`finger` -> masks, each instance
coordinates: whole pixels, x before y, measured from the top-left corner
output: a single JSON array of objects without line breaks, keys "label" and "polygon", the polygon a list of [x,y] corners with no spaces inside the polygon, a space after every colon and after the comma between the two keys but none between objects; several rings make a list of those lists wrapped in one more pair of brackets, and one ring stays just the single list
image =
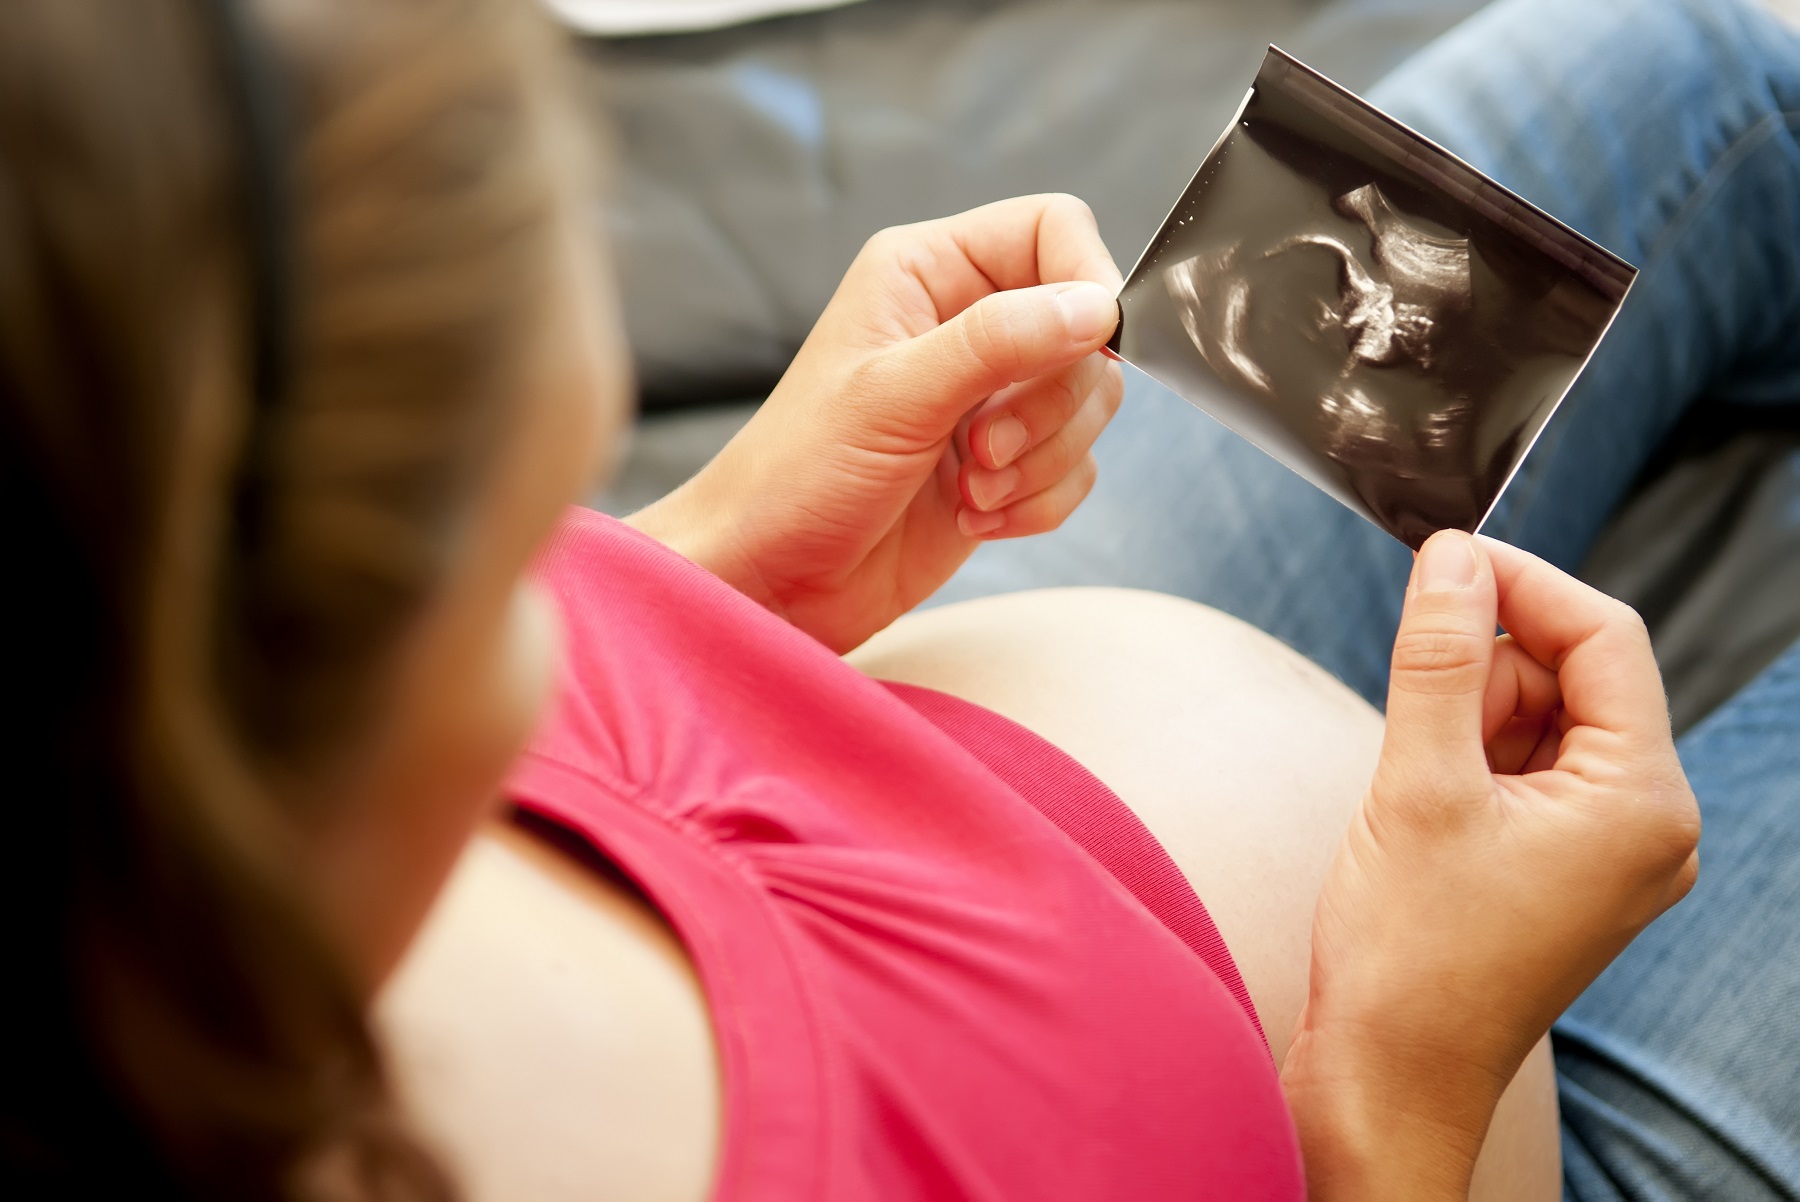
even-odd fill
[{"label": "finger", "polygon": [[1508,721],[1487,744],[1487,756],[1490,769],[1496,774],[1520,776],[1554,767],[1560,754],[1564,732],[1561,727],[1562,710],[1547,716],[1535,718],[1516,718]]},{"label": "finger", "polygon": [[1043,283],[1082,280],[1098,283],[1116,294],[1124,284],[1122,276],[1100,234],[1090,206],[1075,196],[1053,193],[1014,198],[993,203],[935,222],[960,249],[971,264],[999,288],[1023,288]]},{"label": "finger", "polygon": [[1483,737],[1484,704],[1495,647],[1496,598],[1493,575],[1479,546],[1467,533],[1442,530],[1426,542],[1416,560],[1393,650],[1385,736],[1377,776],[1406,795],[1446,801],[1456,785],[1486,789],[1489,776]]},{"label": "finger", "polygon": [[1011,384],[1058,371],[1095,352],[1110,336],[1118,320],[1117,306],[1106,289],[1091,283],[1067,283],[995,293],[983,298],[946,323],[884,349],[861,369],[857,386],[844,401],[859,408],[864,425],[896,428],[911,438],[934,441],[951,431],[969,409]]},{"label": "finger", "polygon": [[1555,718],[1560,712],[1560,694],[1555,673],[1532,659],[1509,635],[1497,640],[1483,708],[1483,734],[1489,768],[1496,773],[1522,774],[1548,739],[1552,752],[1560,743],[1560,731],[1555,728]]},{"label": "finger", "polygon": [[1541,771],[1548,771],[1556,766],[1561,756],[1562,741],[1566,731],[1562,728],[1567,716],[1560,710],[1545,722],[1538,741],[1513,774],[1522,776]]},{"label": "finger", "polygon": [[1619,733],[1667,736],[1669,725],[1666,697],[1645,626],[1635,611],[1526,552],[1484,537],[1480,541],[1493,566],[1498,591],[1500,623],[1535,660],[1557,672],[1565,710],[1576,724]]},{"label": "finger", "polygon": [[992,511],[1049,488],[1081,464],[1117,410],[1122,389],[1109,386],[1109,376],[1104,374],[1076,413],[1018,461],[998,470],[986,469],[972,462],[963,465],[960,482],[964,501],[978,510]]},{"label": "finger", "polygon": [[1490,744],[1501,727],[1518,718],[1540,722],[1560,707],[1561,695],[1556,674],[1533,658],[1509,635],[1497,640],[1483,708],[1483,738]]},{"label": "finger", "polygon": [[1092,213],[1081,200],[1061,193],[1007,199],[949,217],[883,230],[868,240],[851,273],[882,273],[897,269],[922,291],[940,322],[948,320],[992,292],[1059,282],[1086,281],[1099,284],[1115,297],[1122,287],[1122,276],[1099,235]]},{"label": "finger", "polygon": [[991,469],[1004,468],[1068,422],[1102,383],[1109,373],[1121,377],[1117,364],[1095,353],[1060,371],[1020,383],[999,392],[976,410],[969,425],[970,449],[979,465]]},{"label": "finger", "polygon": [[1089,494],[1097,477],[1097,464],[1090,453],[1049,488],[1020,500],[999,511],[985,512],[965,507],[958,511],[959,525],[965,535],[987,539],[1022,537],[1046,532],[1057,528]]}]

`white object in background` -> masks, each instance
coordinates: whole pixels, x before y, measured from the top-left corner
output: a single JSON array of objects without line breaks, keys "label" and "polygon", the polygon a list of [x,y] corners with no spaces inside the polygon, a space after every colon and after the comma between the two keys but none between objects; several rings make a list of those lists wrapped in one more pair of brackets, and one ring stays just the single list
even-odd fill
[{"label": "white object in background", "polygon": [[778,15],[840,7],[856,0],[546,0],[549,9],[565,24],[581,33],[604,36],[627,36],[698,31],[747,23]]}]

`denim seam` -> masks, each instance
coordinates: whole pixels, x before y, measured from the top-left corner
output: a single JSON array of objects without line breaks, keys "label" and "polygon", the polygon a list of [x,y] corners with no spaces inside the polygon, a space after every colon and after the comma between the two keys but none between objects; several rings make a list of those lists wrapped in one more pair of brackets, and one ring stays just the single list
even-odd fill
[{"label": "denim seam", "polygon": [[1671,217],[1646,256],[1646,264],[1653,263],[1667,251],[1670,241],[1690,223],[1700,209],[1723,185],[1724,180],[1781,127],[1793,132],[1800,127],[1800,111],[1782,109],[1765,114],[1733,138],[1721,151]]},{"label": "denim seam", "polygon": [[[1785,1186],[1782,1172],[1762,1150],[1731,1136],[1742,1125],[1742,1117],[1722,1117],[1710,1110],[1696,1106],[1690,1095],[1685,1095],[1680,1087],[1618,1049],[1615,1042],[1599,1026],[1564,1015],[1553,1024],[1552,1030],[1560,1040],[1578,1045],[1601,1071],[1629,1078],[1634,1087],[1653,1097],[1660,1105],[1683,1118],[1713,1146],[1725,1150],[1779,1194]],[[1559,1091],[1565,1081],[1585,1089],[1587,1085],[1557,1066],[1556,1075]],[[1759,1133],[1778,1137],[1782,1133],[1769,1131],[1769,1124],[1761,1123]],[[1667,1070],[1670,1066],[1664,1062],[1653,1067]]]},{"label": "denim seam", "polygon": [[[1791,133],[1800,130],[1800,112],[1786,109],[1763,115],[1728,142],[1665,224],[1645,257],[1643,272],[1647,274],[1668,252],[1673,241],[1690,226],[1704,208],[1718,193],[1730,175],[1782,127]],[[1503,526],[1496,536],[1507,542],[1516,542],[1520,527],[1560,445],[1567,425],[1553,422],[1540,438],[1536,468],[1520,474]],[[1796,308],[1792,298],[1787,308]]]}]

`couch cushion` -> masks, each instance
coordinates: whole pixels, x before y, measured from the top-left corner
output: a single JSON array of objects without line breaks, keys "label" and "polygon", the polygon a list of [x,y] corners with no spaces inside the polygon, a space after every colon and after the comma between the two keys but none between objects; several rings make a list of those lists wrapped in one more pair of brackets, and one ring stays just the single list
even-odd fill
[{"label": "couch cushion", "polygon": [[1331,0],[1327,3],[1268,3],[1252,0],[869,0],[852,6],[704,34],[584,43],[582,56],[597,108],[616,136],[612,202],[605,214],[626,301],[626,319],[643,393],[651,404],[757,395],[778,377],[863,241],[876,230],[1023,193],[1068,190],[1091,202],[1113,253],[1128,268],[1236,107],[1268,42],[1275,41],[1353,88],[1365,88],[1417,47],[1479,6],[1481,0]]}]

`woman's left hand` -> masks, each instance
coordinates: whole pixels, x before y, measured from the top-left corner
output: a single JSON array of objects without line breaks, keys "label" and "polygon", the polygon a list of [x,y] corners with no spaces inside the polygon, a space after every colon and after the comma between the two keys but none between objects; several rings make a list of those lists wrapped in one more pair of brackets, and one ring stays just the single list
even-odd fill
[{"label": "woman's left hand", "polygon": [[1316,904],[1308,998],[1281,1073],[1315,1200],[1465,1198],[1498,1097],[1552,1023],[1642,929],[1691,890],[1697,875],[1701,812],[1676,752],[1662,683],[1644,622],[1629,608],[1518,548],[1443,530],[1426,542],[1416,562],[1395,641],[1383,746],[1372,783],[1344,837]]},{"label": "woman's left hand", "polygon": [[882,231],[867,243],[777,388],[742,432],[693,480],[631,521],[839,652],[856,646],[937,589],[983,540],[1055,529],[1087,494],[1096,476],[1090,448],[1120,404],[1120,367],[1097,353],[1115,329],[1120,276],[1085,205],[1071,196],[1047,195],[999,202],[954,217]]}]

